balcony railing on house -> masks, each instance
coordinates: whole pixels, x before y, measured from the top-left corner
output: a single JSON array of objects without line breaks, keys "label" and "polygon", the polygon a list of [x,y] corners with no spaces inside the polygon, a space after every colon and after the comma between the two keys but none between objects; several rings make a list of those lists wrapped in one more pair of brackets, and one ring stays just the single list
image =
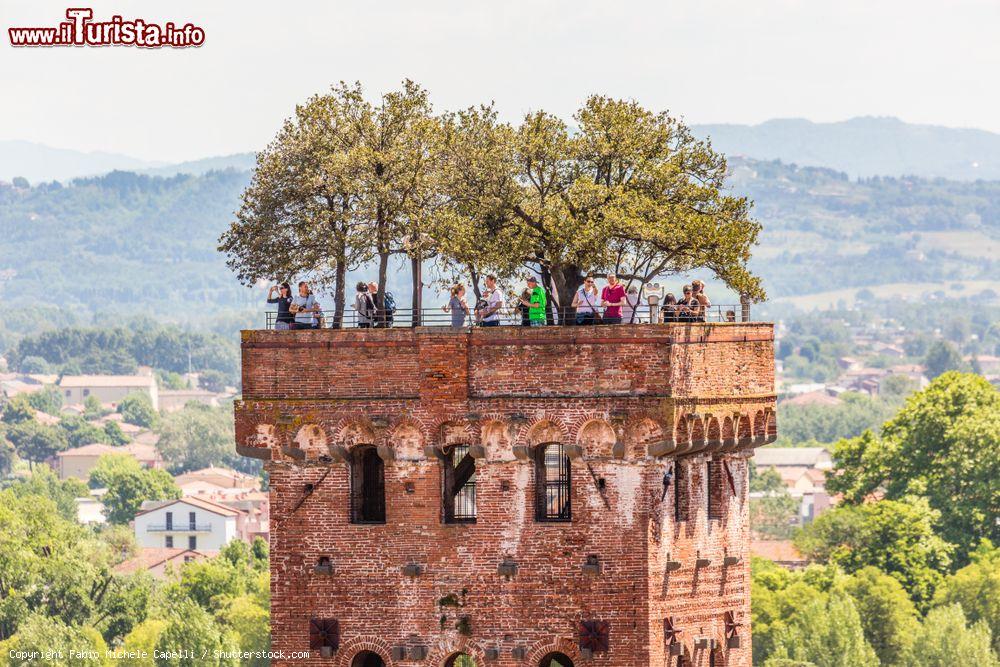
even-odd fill
[{"label": "balcony railing on house", "polygon": [[[290,315],[291,322],[279,322],[278,313],[273,311],[266,312],[266,329],[350,328],[406,328],[414,326],[468,328],[494,322],[491,326],[529,326],[528,314],[518,309],[507,307],[497,312],[495,317],[482,321],[470,306],[470,312],[455,318],[441,308],[425,308],[417,311],[400,308],[391,313],[384,311],[376,312],[372,318],[364,318],[351,308],[346,308],[339,322],[334,311],[326,310],[310,314]],[[549,308],[545,325],[554,326],[617,324],[690,324],[704,322],[751,322],[749,304],[703,306],[697,313],[659,305],[642,304],[633,311],[624,309],[620,322],[602,315],[581,312],[573,308]]]},{"label": "balcony railing on house", "polygon": [[151,524],[146,528],[147,532],[211,532],[212,527],[210,523],[183,523],[167,524]]}]

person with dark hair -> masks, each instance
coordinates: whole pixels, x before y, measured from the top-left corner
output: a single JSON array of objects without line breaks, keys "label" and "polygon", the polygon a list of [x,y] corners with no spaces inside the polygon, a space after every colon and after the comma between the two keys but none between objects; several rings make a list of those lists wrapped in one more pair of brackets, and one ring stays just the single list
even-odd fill
[{"label": "person with dark hair", "polygon": [[706,321],[706,317],[711,304],[704,290],[704,283],[700,280],[693,280],[691,284],[692,288],[692,296],[697,305],[697,309],[695,314],[696,320],[702,322]]},{"label": "person with dark hair", "polygon": [[482,308],[477,309],[476,314],[479,325],[485,327],[490,327],[499,326],[501,322],[500,317],[500,311],[504,304],[504,299],[502,291],[498,288],[496,276],[491,274],[486,276],[485,280],[486,290],[483,296],[483,301]]},{"label": "person with dark hair", "polygon": [[528,276],[527,281],[527,286],[530,292],[527,298],[521,297],[521,303],[528,308],[528,326],[546,326],[546,314],[547,296],[544,289],[538,283],[537,279],[533,276]]},{"label": "person with dark hair", "polygon": [[459,329],[465,326],[469,313],[469,307],[464,297],[466,291],[464,285],[460,284],[455,284],[450,291],[450,300],[443,308],[444,311],[451,314],[451,326],[455,329]]},{"label": "person with dark hair", "polygon": [[275,330],[289,330],[294,319],[289,309],[293,300],[290,286],[286,281],[278,285],[271,286],[268,293],[267,304],[277,304],[278,308],[275,326]]},{"label": "person with dark hair", "polygon": [[622,307],[626,305],[626,292],[624,287],[617,279],[616,275],[612,273],[607,273],[607,280],[608,284],[602,289],[601,298],[604,306],[603,323],[608,324],[620,324],[622,321]]},{"label": "person with dark hair", "polygon": [[320,307],[313,294],[307,282],[301,281],[298,285],[299,294],[293,298],[292,302],[289,308],[290,312],[294,314],[294,320],[291,327],[296,330],[317,328],[317,318],[316,314],[320,311]]},{"label": "person with dark hair", "polygon": [[667,293],[664,297],[664,301],[661,307],[662,319],[663,323],[672,323],[680,321],[679,316],[679,308],[677,300],[673,293]]},{"label": "person with dark hair", "polygon": [[357,294],[353,305],[354,309],[357,313],[357,322],[359,328],[371,328],[374,326],[376,311],[376,306],[368,284],[363,281],[359,281],[356,286]]},{"label": "person with dark hair", "polygon": [[574,296],[572,306],[575,308],[577,325],[590,325],[594,324],[600,316],[598,309],[600,301],[594,278],[589,276],[584,279],[584,283]]},{"label": "person with dark hair", "polygon": [[692,322],[696,321],[699,305],[697,300],[693,296],[691,285],[683,285],[682,292],[682,297],[678,301],[678,321],[685,322]]}]

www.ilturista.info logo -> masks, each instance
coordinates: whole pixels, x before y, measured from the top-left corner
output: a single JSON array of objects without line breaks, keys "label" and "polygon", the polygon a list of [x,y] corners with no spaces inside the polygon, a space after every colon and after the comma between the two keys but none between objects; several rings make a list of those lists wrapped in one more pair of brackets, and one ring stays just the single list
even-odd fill
[{"label": "www.ilturista.info logo", "polygon": [[117,14],[107,21],[93,21],[93,11],[89,8],[70,8],[66,10],[67,21],[61,22],[55,27],[10,27],[8,31],[11,45],[17,47],[96,46],[134,46],[148,48],[170,47],[175,48],[200,47],[205,41],[205,33],[203,29],[190,23],[180,26],[172,22],[161,24],[153,23],[140,19],[125,20]]}]

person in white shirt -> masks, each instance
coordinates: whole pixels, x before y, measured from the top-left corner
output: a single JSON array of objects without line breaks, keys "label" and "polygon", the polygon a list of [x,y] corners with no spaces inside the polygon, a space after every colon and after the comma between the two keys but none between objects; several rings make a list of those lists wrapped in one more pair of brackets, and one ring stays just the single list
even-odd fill
[{"label": "person in white shirt", "polygon": [[594,278],[592,277],[586,277],[584,283],[575,294],[573,300],[572,305],[576,310],[576,325],[591,325],[595,323],[599,315],[598,310],[601,304]]},{"label": "person in white shirt", "polygon": [[317,328],[317,314],[321,309],[313,294],[307,282],[303,281],[298,284],[299,294],[293,298],[289,311],[294,312],[294,321],[292,325],[292,329],[308,329]]},{"label": "person in white shirt", "polygon": [[639,301],[638,287],[632,285],[627,290],[625,299],[625,303],[622,308],[622,320],[624,324],[639,323],[639,316],[637,312]]},{"label": "person in white shirt", "polygon": [[500,311],[504,305],[504,299],[502,291],[497,285],[497,278],[493,275],[487,275],[485,280],[486,286],[486,292],[483,296],[486,303],[485,307],[478,311],[479,325],[484,327],[499,326],[501,320]]}]

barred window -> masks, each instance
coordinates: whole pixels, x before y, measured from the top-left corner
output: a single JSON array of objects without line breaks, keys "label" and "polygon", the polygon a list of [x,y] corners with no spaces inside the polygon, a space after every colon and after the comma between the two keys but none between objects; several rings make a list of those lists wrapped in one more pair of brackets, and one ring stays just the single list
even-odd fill
[{"label": "barred window", "polygon": [[466,444],[452,446],[446,452],[446,456],[443,462],[444,470],[443,480],[444,488],[443,492],[444,518],[446,523],[471,523],[476,521],[476,491],[475,460],[470,454],[470,446]]},{"label": "barred window", "polygon": [[351,464],[352,523],[385,523],[384,464],[374,446],[359,446],[352,453]]},{"label": "barred window", "polygon": [[570,461],[562,444],[552,443],[535,447],[536,498],[536,520],[548,522],[571,521],[571,478]]},{"label": "barred window", "polygon": [[683,461],[675,461],[674,488],[674,507],[675,521],[677,522],[689,520],[690,510],[690,494],[688,474],[688,467]]}]

